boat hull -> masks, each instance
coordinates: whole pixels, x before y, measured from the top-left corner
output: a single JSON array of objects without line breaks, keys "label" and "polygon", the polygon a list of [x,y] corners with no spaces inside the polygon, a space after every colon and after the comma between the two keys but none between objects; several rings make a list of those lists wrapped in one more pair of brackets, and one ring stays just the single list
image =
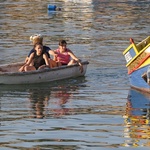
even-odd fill
[{"label": "boat hull", "polygon": [[[83,67],[83,72],[81,73],[79,65],[63,66],[50,69],[46,69],[33,71],[29,72],[1,72],[0,75],[0,84],[26,84],[41,83],[53,81],[65,79],[75,77],[84,76],[86,72],[87,68],[87,65],[90,63],[87,61],[83,62],[82,61]],[[10,68],[14,68],[10,65],[5,65],[0,67],[1,69],[2,70],[6,70],[4,69],[8,67],[7,66]]]},{"label": "boat hull", "polygon": [[143,90],[149,92],[150,92],[150,87],[148,83],[142,78],[142,76],[146,71],[147,73],[147,70],[149,66],[145,66],[145,67],[139,69],[135,71],[131,74],[129,75],[129,79],[131,87],[136,89]]}]

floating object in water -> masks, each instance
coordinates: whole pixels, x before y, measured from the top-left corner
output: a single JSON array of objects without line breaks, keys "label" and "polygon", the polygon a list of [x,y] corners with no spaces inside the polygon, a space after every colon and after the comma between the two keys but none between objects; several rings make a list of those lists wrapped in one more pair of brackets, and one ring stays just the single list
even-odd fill
[{"label": "floating object in water", "polygon": [[48,8],[49,11],[61,11],[61,8],[60,8],[55,5],[51,5],[49,4],[47,8]]}]

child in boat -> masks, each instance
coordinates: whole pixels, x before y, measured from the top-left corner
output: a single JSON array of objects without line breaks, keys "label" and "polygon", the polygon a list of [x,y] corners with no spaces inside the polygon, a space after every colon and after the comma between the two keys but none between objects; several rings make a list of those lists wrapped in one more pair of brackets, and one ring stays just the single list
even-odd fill
[{"label": "child in boat", "polygon": [[39,69],[45,69],[43,68],[48,67],[49,69],[50,63],[49,65],[49,60],[47,55],[46,52],[43,51],[43,45],[40,43],[36,43],[34,46],[34,48],[35,52],[31,53],[27,61],[19,70],[20,72],[27,71],[33,71]]},{"label": "child in boat", "polygon": [[[30,37],[30,42],[31,40],[34,46],[36,43],[41,43],[43,46],[43,36],[40,34],[36,34],[31,36]],[[49,50],[50,51],[51,50],[50,47],[44,45],[43,47],[43,51],[46,52],[49,58],[50,64],[50,68],[57,67],[57,63],[53,60],[50,58]],[[25,62],[27,62],[30,56],[34,51],[35,53],[35,49],[33,47],[32,51],[31,49],[28,55],[25,60]]]},{"label": "child in boat", "polygon": [[67,65],[72,65],[78,63],[80,65],[80,69],[82,73],[83,71],[83,66],[80,60],[80,59],[77,58],[71,50],[67,48],[67,42],[65,40],[61,40],[60,42],[59,40],[59,47],[58,49],[49,51],[50,54],[53,55],[54,59],[57,63],[58,66]]}]

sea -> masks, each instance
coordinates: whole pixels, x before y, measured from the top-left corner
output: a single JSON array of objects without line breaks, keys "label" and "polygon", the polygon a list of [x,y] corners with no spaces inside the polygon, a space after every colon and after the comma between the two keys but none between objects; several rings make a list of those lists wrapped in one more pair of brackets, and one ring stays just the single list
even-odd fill
[{"label": "sea", "polygon": [[[44,38],[43,44],[53,49],[58,49],[59,40],[63,39],[67,41],[67,47],[73,51],[76,56],[82,60],[87,60],[89,63],[85,76],[58,81],[38,84],[18,85],[0,85],[0,150],[118,150],[136,150],[149,150],[150,144],[150,125],[149,121],[150,111],[150,96],[145,95],[131,89],[128,77],[125,59],[122,52],[130,45],[130,38],[133,38],[136,44],[150,35],[150,0],[33,0],[0,0],[0,64],[5,64],[24,61],[29,52],[33,46],[30,40],[30,36],[34,34],[42,34]],[[61,10],[48,10],[49,5],[55,6]]]}]

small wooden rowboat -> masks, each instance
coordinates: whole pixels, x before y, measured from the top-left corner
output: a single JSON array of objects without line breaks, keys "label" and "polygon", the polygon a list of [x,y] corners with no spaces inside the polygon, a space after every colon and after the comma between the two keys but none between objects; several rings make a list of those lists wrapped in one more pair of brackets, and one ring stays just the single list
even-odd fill
[{"label": "small wooden rowboat", "polygon": [[26,84],[41,83],[53,81],[75,77],[84,76],[86,72],[87,68],[87,66],[89,63],[88,61],[84,61],[82,62],[83,66],[83,71],[81,74],[80,67],[80,66],[76,64],[75,65],[65,66],[58,67],[50,69],[48,68],[40,70],[33,71],[27,72],[18,72],[18,69],[24,64],[22,63],[17,63],[1,65],[0,68],[0,84]]},{"label": "small wooden rowboat", "polygon": [[139,43],[137,44],[134,43],[133,39],[130,39],[131,44],[129,46],[123,53],[124,56],[126,61],[126,66],[128,70],[128,74],[130,82],[131,87],[138,90],[146,92],[150,92],[150,57],[150,36],[148,36],[148,37]]}]

